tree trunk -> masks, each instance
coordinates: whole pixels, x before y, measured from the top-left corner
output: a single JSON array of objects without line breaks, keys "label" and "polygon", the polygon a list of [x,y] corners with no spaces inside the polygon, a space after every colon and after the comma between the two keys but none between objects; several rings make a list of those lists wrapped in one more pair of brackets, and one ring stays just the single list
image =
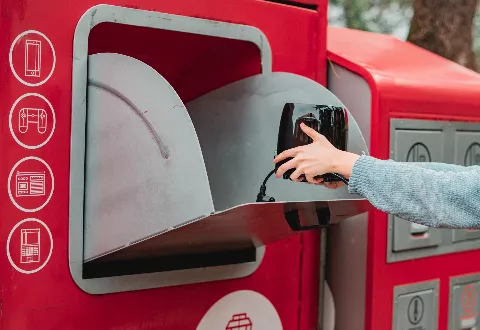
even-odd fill
[{"label": "tree trunk", "polygon": [[443,57],[453,61],[473,70],[477,71],[477,66],[475,54],[473,50],[473,21],[479,0],[414,0],[413,3],[414,12],[408,37],[408,41]]}]

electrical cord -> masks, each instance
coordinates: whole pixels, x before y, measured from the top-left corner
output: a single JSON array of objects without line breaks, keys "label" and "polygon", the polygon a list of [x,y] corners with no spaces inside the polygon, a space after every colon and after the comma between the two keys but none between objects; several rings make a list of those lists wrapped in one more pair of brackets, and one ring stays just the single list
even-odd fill
[{"label": "electrical cord", "polygon": [[257,193],[257,198],[256,202],[273,202],[276,200],[272,197],[266,196],[266,186],[267,182],[272,175],[276,172],[276,169],[275,169],[270,172],[269,173],[264,180],[260,188],[260,190],[258,194]]},{"label": "electrical cord", "polygon": [[323,176],[324,178],[324,182],[329,182],[336,181],[338,180],[332,180],[332,176],[343,182],[343,183],[347,185],[349,184],[349,180],[347,179],[343,176],[339,174],[335,173],[328,173]]},{"label": "electrical cord", "polygon": [[[276,171],[276,169],[275,169],[271,171],[270,171],[264,180],[260,188],[260,190],[257,196],[256,202],[275,202],[275,198],[267,196],[266,195],[266,185],[269,179]],[[320,177],[324,177],[324,182],[328,182],[341,181],[348,186],[349,182],[350,181],[343,176],[339,174],[335,173],[328,173]]]}]

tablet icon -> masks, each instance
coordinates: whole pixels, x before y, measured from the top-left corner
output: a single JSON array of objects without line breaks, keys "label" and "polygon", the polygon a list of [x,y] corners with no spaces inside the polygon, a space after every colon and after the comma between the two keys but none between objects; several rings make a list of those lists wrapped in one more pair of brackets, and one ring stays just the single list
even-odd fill
[{"label": "tablet icon", "polygon": [[53,135],[56,123],[56,119],[54,110],[50,102],[42,95],[35,93],[27,93],[17,99],[10,110],[9,125],[12,136],[16,142],[25,148],[30,149],[36,149],[41,147],[47,143]]},{"label": "tablet icon", "polygon": [[19,112],[19,121],[18,128],[20,133],[25,134],[28,130],[30,125],[33,124],[32,126],[36,126],[37,132],[40,134],[44,134],[47,130],[47,113],[44,109],[26,108],[22,108]]},{"label": "tablet icon", "polygon": [[20,262],[21,264],[34,263],[40,263],[40,228],[35,229],[21,229],[21,238],[20,251],[21,249]]},{"label": "tablet icon", "polygon": [[56,57],[53,44],[46,35],[38,31],[30,30],[22,33],[17,36],[10,47],[9,60],[10,67],[13,74],[19,82],[27,86],[32,87],[39,86],[48,81],[53,74],[56,63]]},{"label": "tablet icon", "polygon": [[7,249],[6,251],[8,259],[12,267],[19,272],[25,274],[32,274],[37,272],[44,268],[48,263],[52,255],[53,249],[53,238],[50,230],[46,223],[38,219],[32,218],[28,218],[17,223],[11,230],[7,240]]},{"label": "tablet icon", "polygon": [[33,40],[25,39],[25,77],[41,77],[41,70],[42,54],[41,50],[42,46],[42,42],[39,40]]}]

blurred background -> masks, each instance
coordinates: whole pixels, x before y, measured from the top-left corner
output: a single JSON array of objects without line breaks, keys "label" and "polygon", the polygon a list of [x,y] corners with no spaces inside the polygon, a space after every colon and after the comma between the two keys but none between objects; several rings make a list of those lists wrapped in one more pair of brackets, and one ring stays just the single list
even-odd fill
[{"label": "blurred background", "polygon": [[417,45],[460,64],[472,70],[479,71],[480,67],[480,9],[478,5],[480,0],[330,0],[329,7],[329,24],[335,26],[389,34],[403,40],[407,40]]}]

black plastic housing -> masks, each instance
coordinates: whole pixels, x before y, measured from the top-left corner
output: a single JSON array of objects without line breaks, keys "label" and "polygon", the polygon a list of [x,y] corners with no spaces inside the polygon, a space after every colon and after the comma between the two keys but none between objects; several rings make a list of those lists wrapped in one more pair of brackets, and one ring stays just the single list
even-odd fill
[{"label": "black plastic housing", "polygon": [[[348,137],[348,119],[347,112],[344,108],[330,105],[318,105],[295,103],[286,103],[282,113],[279,131],[277,149],[277,154],[289,149],[304,145],[310,144],[314,141],[300,129],[301,122],[314,129],[318,132],[323,135],[338,149],[345,151]],[[340,178],[326,174],[318,177],[328,178],[331,181],[340,181]],[[288,180],[295,169],[290,169],[284,173],[283,178]],[[276,164],[276,170],[281,165],[291,159],[290,158]],[[302,181],[307,181],[303,175],[299,179]]]}]

